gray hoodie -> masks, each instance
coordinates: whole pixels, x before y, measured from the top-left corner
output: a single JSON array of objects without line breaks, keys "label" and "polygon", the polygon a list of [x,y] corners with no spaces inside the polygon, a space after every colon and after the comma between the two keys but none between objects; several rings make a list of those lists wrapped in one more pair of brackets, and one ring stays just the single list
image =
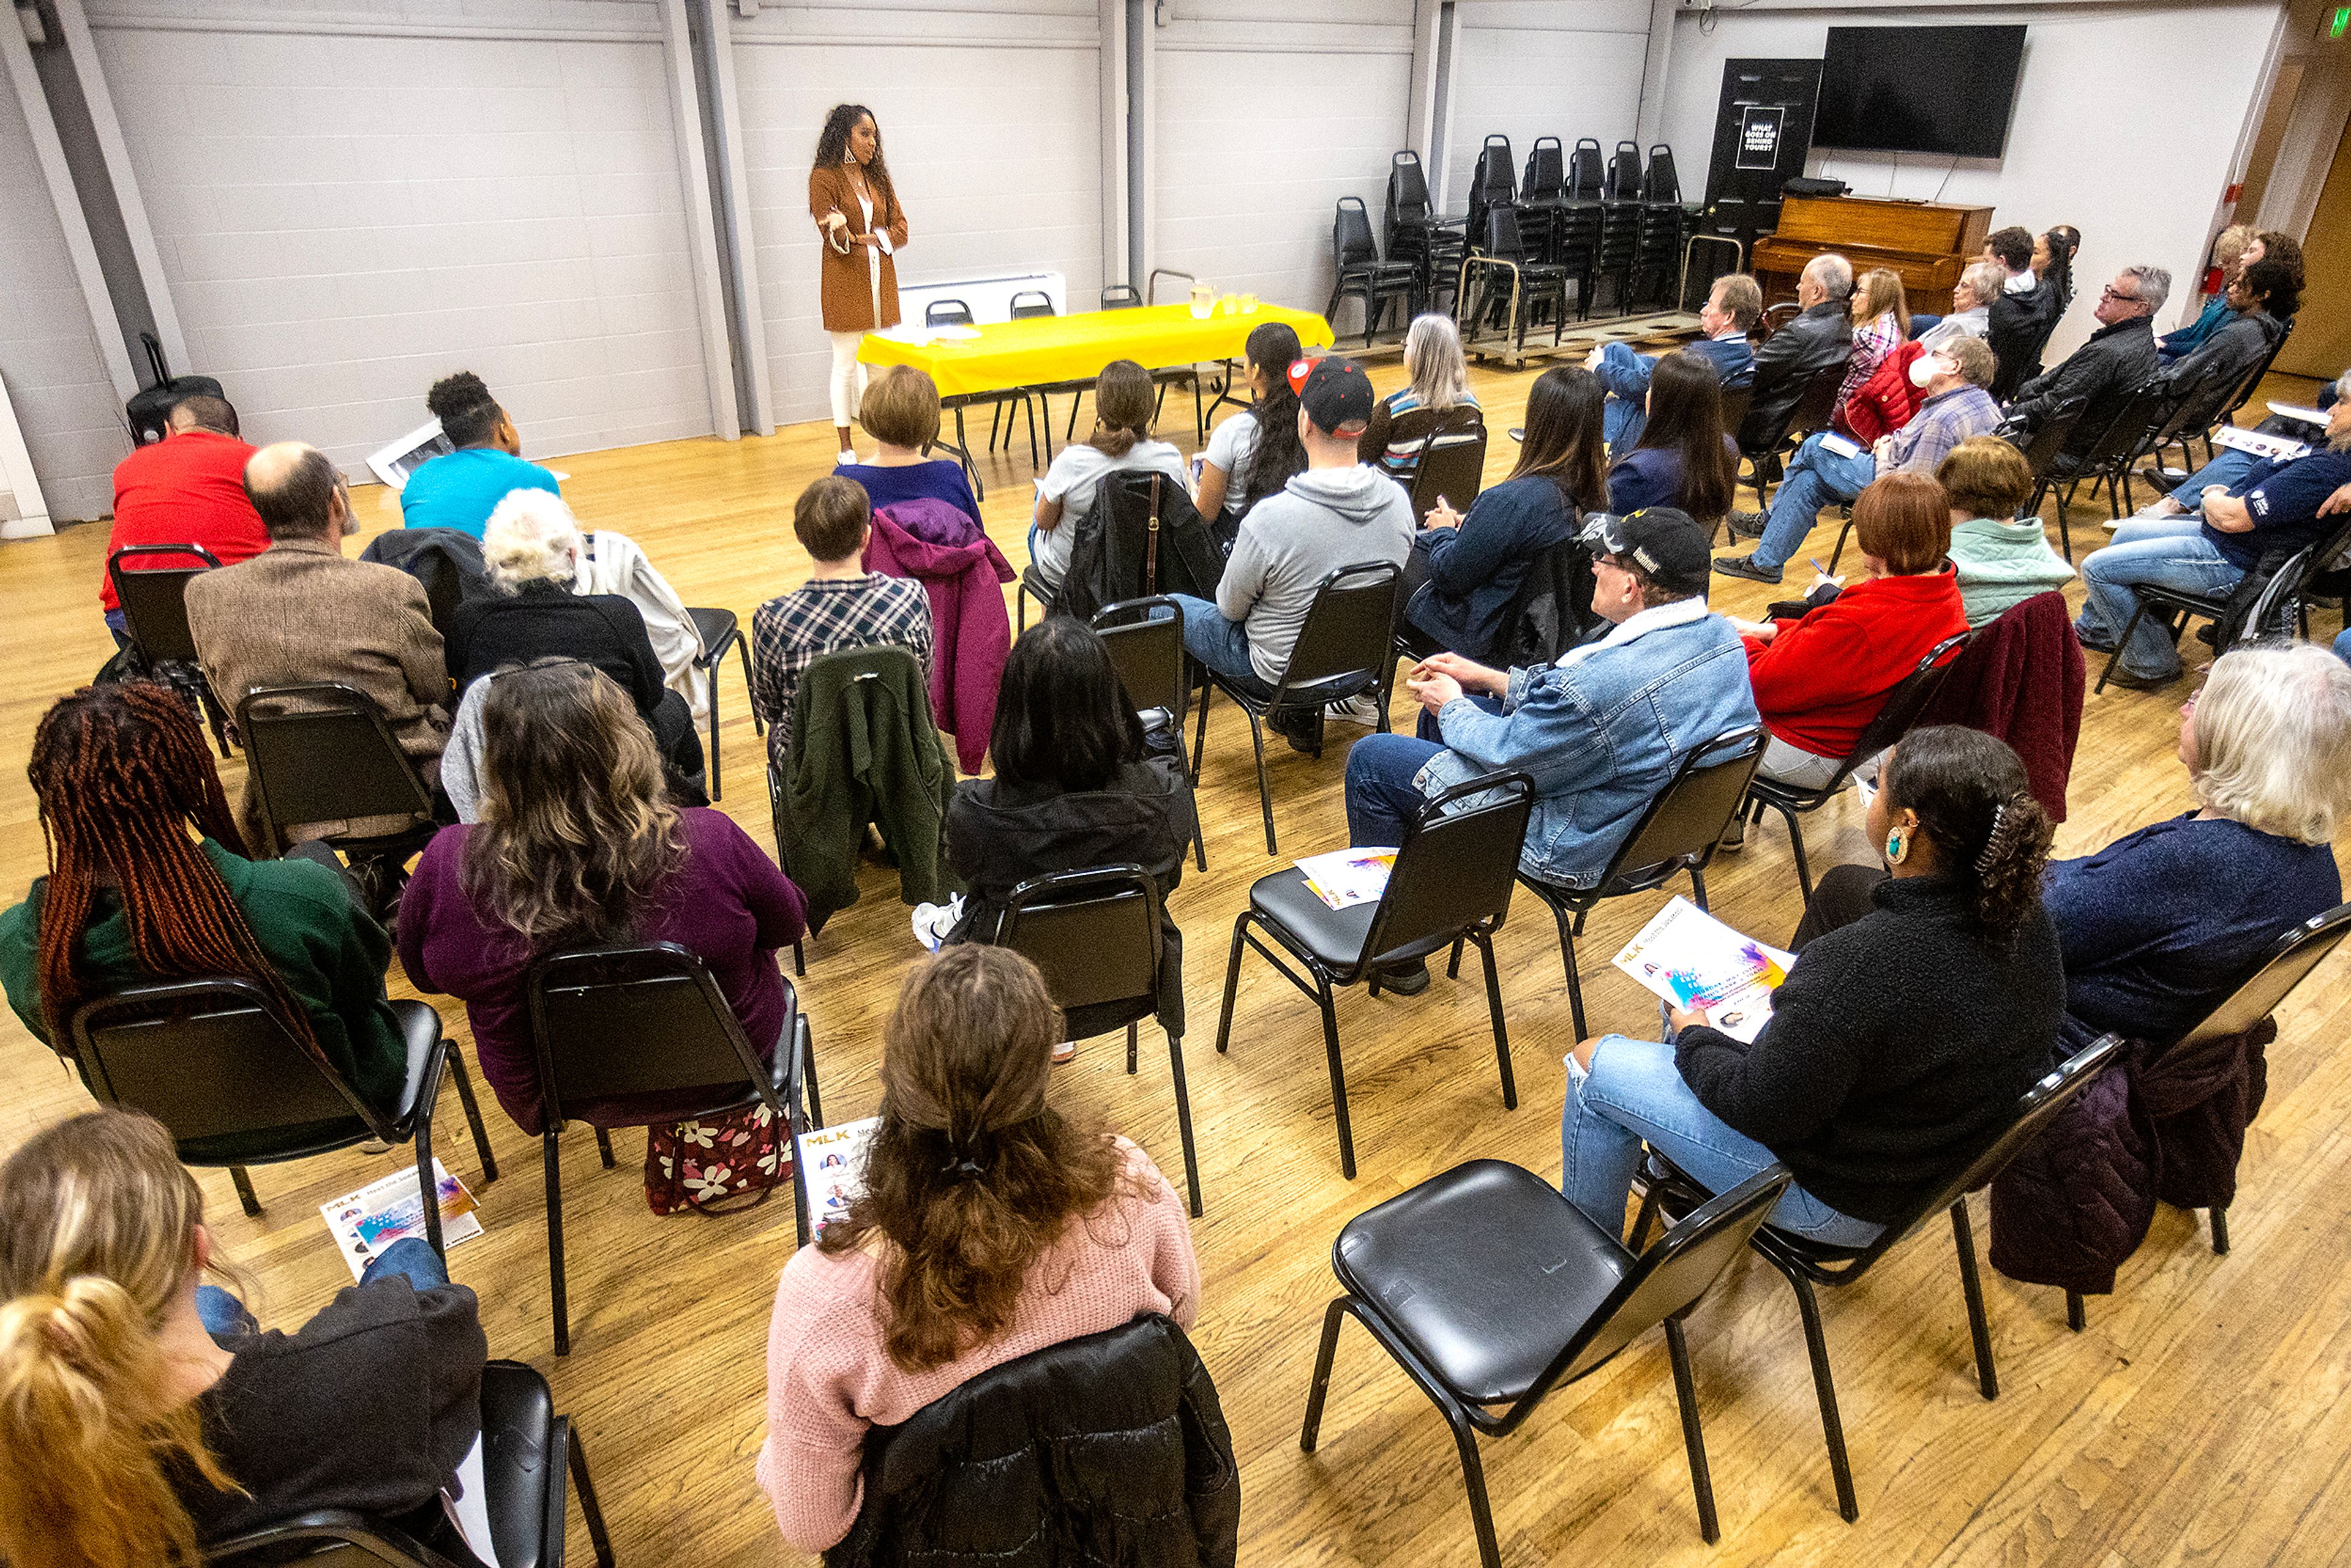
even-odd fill
[{"label": "gray hoodie", "polygon": [[1322,579],[1338,568],[1371,560],[1404,564],[1410,551],[1416,525],[1406,490],[1374,467],[1359,465],[1344,468],[1311,470],[1291,476],[1282,493],[1262,500],[1246,515],[1217,590],[1217,608],[1229,620],[1246,622],[1253,668],[1265,682],[1277,685]]}]

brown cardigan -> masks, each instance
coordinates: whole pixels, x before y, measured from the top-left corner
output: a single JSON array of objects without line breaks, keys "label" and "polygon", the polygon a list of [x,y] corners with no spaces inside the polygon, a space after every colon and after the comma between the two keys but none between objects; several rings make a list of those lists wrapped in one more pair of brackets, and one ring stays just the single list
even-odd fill
[{"label": "brown cardigan", "polygon": [[[847,219],[852,239],[867,234],[861,204],[843,167],[816,167],[810,175],[810,210],[820,234],[821,320],[828,332],[871,330],[896,326],[900,319],[893,257],[889,253],[879,256],[881,319],[875,320],[866,247],[853,244],[846,255],[835,251],[826,232],[826,218],[836,210]],[[869,181],[877,200],[875,214],[893,252],[908,242],[908,221],[889,187]]]}]

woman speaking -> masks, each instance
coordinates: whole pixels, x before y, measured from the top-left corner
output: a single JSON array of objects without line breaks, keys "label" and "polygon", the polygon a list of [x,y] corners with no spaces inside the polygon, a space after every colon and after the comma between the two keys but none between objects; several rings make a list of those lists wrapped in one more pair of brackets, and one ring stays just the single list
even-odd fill
[{"label": "woman speaking", "polygon": [[831,406],[842,462],[852,461],[851,428],[866,379],[856,357],[863,333],[897,325],[900,319],[893,252],[908,241],[907,223],[887,172],[875,119],[864,106],[842,103],[831,110],[820,134],[810,179],[810,208],[820,233],[821,319],[832,341]]}]

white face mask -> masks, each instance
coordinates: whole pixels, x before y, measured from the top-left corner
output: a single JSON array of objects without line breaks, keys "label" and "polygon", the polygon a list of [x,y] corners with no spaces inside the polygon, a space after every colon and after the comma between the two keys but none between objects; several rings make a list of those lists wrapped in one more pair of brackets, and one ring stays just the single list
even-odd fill
[{"label": "white face mask", "polygon": [[1947,373],[1950,369],[1937,354],[1928,353],[1917,356],[1907,368],[1907,375],[1914,387],[1924,390],[1938,374]]}]

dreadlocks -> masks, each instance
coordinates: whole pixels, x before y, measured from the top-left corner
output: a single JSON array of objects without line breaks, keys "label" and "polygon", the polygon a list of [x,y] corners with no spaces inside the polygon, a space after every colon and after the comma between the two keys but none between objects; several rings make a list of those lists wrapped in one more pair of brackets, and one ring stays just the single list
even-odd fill
[{"label": "dreadlocks", "polygon": [[66,1047],[72,1011],[99,989],[77,971],[76,956],[90,920],[101,876],[111,871],[125,910],[132,948],[142,969],[162,978],[227,974],[256,981],[280,1004],[282,1019],[314,1055],[319,1054],[303,1007],[286,988],[225,882],[187,830],[192,826],[239,855],[246,852],[197,722],[181,697],[159,683],[133,682],[89,686],[57,702],[37,727],[27,772],[38,803],[51,871],[37,915],[37,967],[43,1013],[53,1045]]}]

